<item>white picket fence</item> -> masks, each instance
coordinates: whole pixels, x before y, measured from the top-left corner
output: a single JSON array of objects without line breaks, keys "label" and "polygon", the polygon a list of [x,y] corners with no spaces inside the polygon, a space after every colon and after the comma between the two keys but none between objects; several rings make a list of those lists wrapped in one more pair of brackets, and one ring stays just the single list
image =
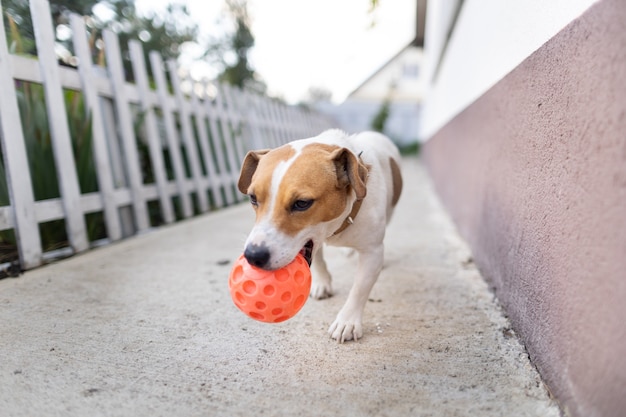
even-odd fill
[{"label": "white picket fence", "polygon": [[[58,65],[54,50],[54,36],[49,4],[47,0],[30,0],[30,6],[36,38],[38,59],[9,54],[4,26],[0,18],[0,137],[10,204],[0,208],[0,231],[13,229],[16,237],[20,268],[27,269],[41,265],[48,258],[42,249],[39,224],[55,220],[64,219],[68,240],[66,252],[77,253],[92,247],[86,229],[85,214],[102,211],[108,238],[110,242],[151,229],[147,203],[157,201],[164,223],[176,221],[173,197],[179,201],[183,218],[242,201],[236,187],[241,160],[248,149],[275,147],[292,139],[312,136],[333,125],[326,116],[295,106],[288,106],[266,97],[227,86],[196,82],[180,77],[176,62],[164,62],[156,51],[149,54],[156,90],[151,89],[141,43],[132,41],[129,45],[135,82],[131,84],[125,79],[118,37],[110,30],[103,34],[106,68],[93,65],[84,18],[76,15],[71,17],[74,49],[79,61],[78,70]],[[15,82],[37,83],[43,85],[60,197],[35,202]],[[97,169],[98,191],[81,195],[63,95],[63,89],[82,90],[92,125],[93,162]],[[155,183],[144,183],[138,152],[138,141],[133,114],[140,114],[141,126],[149,152]],[[175,179],[169,180],[165,169],[164,150],[168,151]]]}]

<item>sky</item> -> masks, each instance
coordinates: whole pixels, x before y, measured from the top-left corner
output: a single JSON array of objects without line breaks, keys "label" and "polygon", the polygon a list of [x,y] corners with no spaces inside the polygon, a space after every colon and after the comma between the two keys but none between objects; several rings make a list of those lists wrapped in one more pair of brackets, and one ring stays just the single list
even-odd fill
[{"label": "sky", "polygon": [[[250,55],[251,64],[268,86],[268,93],[294,103],[306,98],[310,87],[328,89],[333,95],[333,101],[340,102],[351,92],[412,40],[414,36],[415,14],[415,0],[379,0],[379,7],[372,13],[368,13],[371,0],[248,0],[248,9],[252,21],[251,28],[255,38],[255,46]],[[196,19],[200,27],[202,37],[218,36],[225,31],[224,19],[225,5],[223,0],[136,0],[137,9],[143,13],[161,10],[172,1],[186,3],[192,16]],[[211,74],[215,72],[205,64],[194,63],[192,70],[194,75]],[[185,65],[192,66],[194,52],[192,48],[180,61]]]}]

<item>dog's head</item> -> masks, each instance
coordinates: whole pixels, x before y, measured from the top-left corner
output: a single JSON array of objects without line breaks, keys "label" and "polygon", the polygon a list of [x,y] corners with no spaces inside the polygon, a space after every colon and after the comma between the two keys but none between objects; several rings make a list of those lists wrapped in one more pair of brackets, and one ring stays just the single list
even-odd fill
[{"label": "dog's head", "polygon": [[319,247],[324,240],[333,233],[349,214],[354,200],[365,198],[367,169],[353,152],[340,146],[306,141],[297,141],[272,150],[250,151],[244,159],[238,184],[239,191],[248,195],[256,214],[256,222],[245,244],[244,255],[250,264],[269,270],[281,268],[291,262],[299,252],[303,253],[310,264],[313,248]]}]

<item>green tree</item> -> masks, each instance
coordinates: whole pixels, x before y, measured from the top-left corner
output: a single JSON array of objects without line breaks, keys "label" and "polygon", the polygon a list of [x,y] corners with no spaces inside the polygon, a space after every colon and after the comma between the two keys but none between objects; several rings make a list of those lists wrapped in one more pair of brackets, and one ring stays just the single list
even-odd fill
[{"label": "green tree", "polygon": [[[21,52],[33,54],[36,54],[34,39],[34,31],[30,15],[29,0],[2,0],[3,16],[7,28],[14,24],[24,44],[29,46]],[[83,15],[90,15],[94,5],[101,0],[50,0],[50,6],[54,27],[67,22],[67,17],[71,12]]]},{"label": "green tree", "polygon": [[262,93],[266,92],[266,85],[260,79],[250,64],[248,56],[250,50],[254,47],[255,39],[251,29],[251,22],[247,7],[247,0],[226,0],[229,12],[234,21],[235,28],[234,33],[230,34],[214,43],[208,48],[207,55],[212,58],[223,68],[218,77],[219,80],[242,88],[246,87]]},{"label": "green tree", "polygon": [[95,19],[94,29],[100,31],[106,28],[113,30],[119,38],[126,72],[130,79],[131,66],[127,51],[128,40],[135,39],[142,41],[145,58],[147,63],[147,54],[151,51],[158,51],[165,60],[178,58],[181,52],[181,46],[187,42],[196,42],[199,28],[190,15],[186,5],[178,3],[169,4],[163,13],[144,16],[138,14],[133,0],[107,0],[106,2],[115,17],[106,21]]},{"label": "green tree", "polygon": [[312,103],[323,102],[329,102],[332,97],[332,92],[324,87],[310,86],[307,93],[308,98],[307,101]]},{"label": "green tree", "polygon": [[386,97],[383,101],[380,107],[378,113],[374,117],[371,122],[370,127],[374,130],[379,132],[384,133],[386,123],[390,115],[391,109],[391,102],[395,91],[397,87],[397,83],[395,80],[390,83]]},{"label": "green tree", "polygon": [[389,99],[385,99],[382,104],[378,112],[374,117],[371,122],[371,128],[376,131],[380,132],[384,132],[385,125],[390,113],[390,103]]},{"label": "green tree", "polygon": [[[125,61],[126,74],[131,74],[131,67],[127,52],[127,44],[130,39],[140,39],[144,44],[145,53],[152,50],[159,51],[164,59],[176,58],[180,55],[182,43],[196,41],[198,34],[198,27],[191,17],[186,6],[178,3],[168,5],[164,13],[142,16],[137,13],[134,0],[50,0],[53,23],[56,28],[68,24],[69,13],[76,13],[91,17],[91,28],[96,38],[102,30],[107,28],[113,30],[118,36]],[[7,27],[16,27],[23,42],[31,47],[22,49],[24,53],[37,54],[34,45],[34,34],[29,7],[29,0],[3,0],[4,16]],[[94,7],[97,4],[107,7],[111,13],[106,18],[94,14]],[[57,39],[57,41],[71,51],[71,39]]]}]

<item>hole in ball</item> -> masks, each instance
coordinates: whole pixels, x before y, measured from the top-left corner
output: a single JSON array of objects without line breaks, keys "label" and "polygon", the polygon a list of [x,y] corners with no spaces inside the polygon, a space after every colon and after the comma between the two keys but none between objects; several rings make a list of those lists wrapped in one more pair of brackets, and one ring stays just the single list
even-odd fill
[{"label": "hole in ball", "polygon": [[274,286],[270,285],[266,285],[263,290],[264,295],[268,296],[272,296],[275,292],[276,291]]},{"label": "hole in ball", "polygon": [[305,274],[301,271],[296,271],[296,272],[294,275],[294,279],[297,284],[302,285],[304,284],[305,280]]},{"label": "hole in ball", "polygon": [[235,298],[238,304],[243,305],[247,304],[246,303],[246,299],[240,292],[236,292],[235,294]]},{"label": "hole in ball", "polygon": [[249,316],[255,319],[260,320],[264,320],[265,318],[262,314],[255,312],[248,312]]},{"label": "hole in ball", "polygon": [[289,279],[289,272],[285,269],[281,269],[276,271],[275,272],[275,277],[277,281],[279,281],[283,282]]},{"label": "hole in ball", "polygon": [[243,268],[241,265],[237,265],[233,270],[232,274],[232,278],[233,282],[236,282],[240,280],[243,276]]},{"label": "hole in ball", "polygon": [[303,305],[306,299],[307,298],[303,295],[299,295],[294,302],[294,305],[295,309],[300,309]]},{"label": "hole in ball", "polygon": [[256,292],[256,285],[253,281],[249,280],[244,282],[242,287],[243,291],[247,294],[252,295]]},{"label": "hole in ball", "polygon": [[291,300],[292,296],[291,292],[287,291],[288,292],[283,293],[281,297],[281,299],[283,302],[287,302]]},{"label": "hole in ball", "polygon": [[263,310],[267,307],[265,303],[261,301],[257,301],[255,304],[255,307],[259,310]]}]

